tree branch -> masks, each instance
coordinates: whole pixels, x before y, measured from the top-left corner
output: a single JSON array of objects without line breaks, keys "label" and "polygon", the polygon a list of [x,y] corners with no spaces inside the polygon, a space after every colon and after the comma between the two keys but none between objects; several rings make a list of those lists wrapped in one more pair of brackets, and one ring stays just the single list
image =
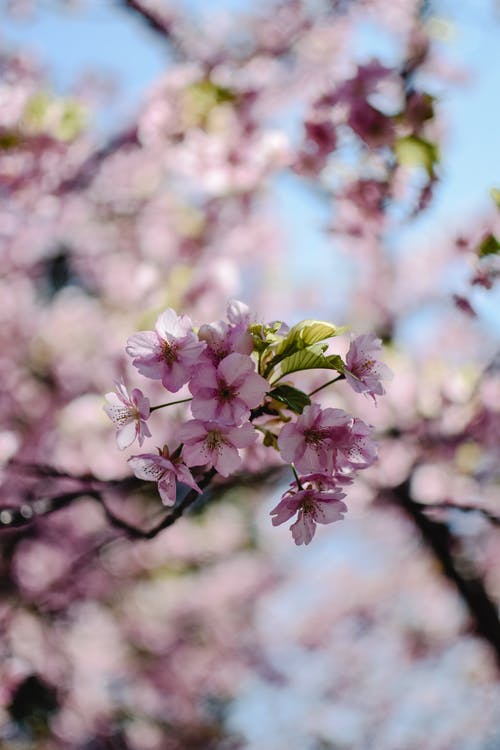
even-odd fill
[{"label": "tree branch", "polygon": [[171,28],[172,24],[171,20],[166,18],[158,11],[146,7],[138,0],[119,0],[119,2],[124,9],[130,11],[147,25],[148,28],[159,34],[165,39],[169,39],[171,34]]},{"label": "tree branch", "polygon": [[481,579],[472,571],[467,577],[458,568],[452,553],[453,536],[445,524],[431,519],[422,510],[436,506],[423,506],[413,500],[410,494],[409,480],[407,480],[392,490],[392,498],[396,505],[402,509],[413,522],[420,532],[425,542],[438,560],[444,574],[454,585],[467,607],[477,634],[489,643],[495,654],[497,663],[500,668],[500,623],[497,606],[490,598]]}]

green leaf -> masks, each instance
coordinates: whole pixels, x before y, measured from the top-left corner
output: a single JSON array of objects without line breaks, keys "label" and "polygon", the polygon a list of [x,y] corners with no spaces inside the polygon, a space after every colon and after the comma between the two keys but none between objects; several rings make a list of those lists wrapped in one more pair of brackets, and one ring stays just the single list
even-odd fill
[{"label": "green leaf", "polygon": [[482,241],[477,249],[477,253],[480,258],[490,255],[498,254],[500,250],[500,243],[494,235],[488,234]]},{"label": "green leaf", "polygon": [[439,151],[437,145],[415,135],[411,135],[397,139],[395,145],[395,153],[397,160],[401,165],[411,167],[423,167],[431,177],[434,175],[434,168],[439,160]]},{"label": "green leaf", "polygon": [[[324,321],[318,321],[309,319],[300,322],[291,328],[287,335],[270,347],[271,358],[265,363],[264,376],[268,378],[274,367],[284,359],[296,353],[304,350],[328,338],[344,333],[346,329],[345,327],[339,328],[332,324]],[[325,351],[328,345],[324,344],[321,348],[321,353]],[[300,367],[296,369],[305,369]]]},{"label": "green leaf", "polygon": [[498,208],[500,208],[500,189],[496,188],[491,188],[490,193],[490,195],[493,200]]},{"label": "green leaf", "polygon": [[281,357],[289,354],[326,339],[342,333],[345,329],[339,329],[334,325],[327,322],[308,319],[300,322],[291,328],[289,332],[274,350],[274,358]]},{"label": "green leaf", "polygon": [[276,321],[272,324],[263,325],[259,323],[252,324],[248,327],[254,341],[254,350],[258,352],[263,352],[271,345],[281,340],[282,337],[276,333],[282,325],[282,321]]},{"label": "green leaf", "polygon": [[280,377],[294,372],[311,369],[320,369],[335,370],[341,373],[344,371],[344,364],[341,358],[337,355],[324,356],[326,345],[322,344],[315,344],[307,348],[297,352],[282,360],[280,366]]},{"label": "green leaf", "polygon": [[293,411],[298,414],[301,414],[304,408],[311,403],[309,396],[302,391],[289,385],[280,385],[270,391],[268,395],[277,400],[285,404]]}]

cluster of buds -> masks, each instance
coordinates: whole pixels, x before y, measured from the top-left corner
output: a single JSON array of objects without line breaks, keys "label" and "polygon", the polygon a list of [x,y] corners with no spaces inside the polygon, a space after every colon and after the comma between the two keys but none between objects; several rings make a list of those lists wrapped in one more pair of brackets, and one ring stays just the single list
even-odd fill
[{"label": "cluster of buds", "polygon": [[[369,334],[352,340],[345,362],[338,354],[327,354],[328,340],[343,331],[328,322],[305,320],[290,328],[280,321],[264,324],[255,322],[244,304],[235,300],[228,305],[226,320],[203,325],[196,331],[189,317],[167,308],[157,319],[154,331],[139,332],[128,339],[126,350],[138,372],[147,378],[160,381],[167,391],[175,393],[186,385],[192,396],[153,407],[139,388],[129,392],[123,383],[117,383],[117,391],[106,395],[109,403],[104,408],[116,427],[118,448],[127,448],[137,439],[140,446],[151,435],[147,421],[153,410],[189,401],[192,417],[177,430],[178,445],[172,449],[165,445],[155,453],[145,453],[128,458],[131,469],[138,478],[156,482],[163,504],[174,505],[179,482],[200,493],[199,478],[209,470],[227,478],[242,467],[241,451],[259,439],[271,450],[278,450],[282,459],[291,465],[295,480],[271,513],[274,526],[298,516],[290,528],[296,544],[308,544],[313,538],[317,523],[329,523],[341,519],[346,511],[344,487],[352,482],[353,472],[369,467],[377,456],[370,425],[340,409],[324,408],[310,397],[338,380],[345,379],[355,391],[375,398],[385,392],[381,381],[390,375],[388,368],[378,360],[381,342]],[[294,373],[311,369],[324,369],[336,375],[309,395],[283,380]]]}]

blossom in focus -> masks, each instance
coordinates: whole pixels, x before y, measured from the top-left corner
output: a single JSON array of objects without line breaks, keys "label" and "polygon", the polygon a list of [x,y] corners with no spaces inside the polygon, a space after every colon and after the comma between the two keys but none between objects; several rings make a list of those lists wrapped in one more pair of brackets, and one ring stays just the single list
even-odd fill
[{"label": "blossom in focus", "polygon": [[161,454],[142,454],[130,457],[128,461],[136,477],[148,481],[156,481],[158,485],[158,490],[163,503],[167,505],[174,505],[176,498],[176,486],[177,480],[200,493],[201,489],[194,480],[190,471],[180,458],[172,459],[169,455],[166,446]]},{"label": "blossom in focus", "polygon": [[207,420],[213,420],[223,424],[238,424],[250,415],[250,410],[261,403],[269,387],[268,382],[255,372],[255,365],[250,357],[237,353],[232,353],[221,361],[217,368],[210,365],[201,365],[195,372],[189,384],[193,399],[191,406],[193,415],[197,418]]},{"label": "blossom in focus", "polygon": [[253,339],[248,329],[251,317],[248,306],[238,300],[232,300],[227,307],[227,316],[229,323],[222,321],[202,325],[199,330],[199,339],[205,341],[207,346],[203,356],[203,360],[217,366],[225,357],[234,352],[247,355],[251,354],[253,350]]},{"label": "blossom in focus", "polygon": [[178,316],[174,310],[168,307],[158,318],[155,325],[155,331],[145,331],[135,334],[128,339],[126,350],[133,359],[133,363],[140,373],[147,377],[154,379],[161,379],[162,383],[169,391],[176,392],[189,380],[193,371],[206,344],[199,341],[192,329],[191,319],[186,315]]},{"label": "blossom in focus", "polygon": [[349,428],[352,423],[352,418],[343,410],[330,408],[322,409],[317,402],[305,407],[302,413],[295,422],[290,422],[283,427],[278,439],[278,446],[284,461],[294,463],[299,472],[333,472],[335,468],[334,459],[334,447],[332,441],[333,429],[337,440],[347,441],[349,436]]},{"label": "blossom in focus", "polygon": [[382,396],[385,392],[381,380],[392,378],[391,370],[383,363],[378,360],[381,349],[381,340],[370,334],[365,334],[357,337],[352,341],[346,357],[345,379],[356,392],[372,396],[374,400],[377,395]]},{"label": "blossom in focus", "polygon": [[359,418],[352,418],[350,423],[346,429],[333,429],[331,435],[333,450],[333,456],[334,470],[337,472],[348,470],[358,470],[367,468],[373,464],[377,457],[377,448],[375,443],[371,437],[372,427]]},{"label": "blossom in focus", "polygon": [[203,355],[204,360],[216,366],[226,357],[234,352],[246,355],[252,354],[253,346],[253,339],[246,327],[232,326],[223,321],[219,321],[215,323],[201,325],[199,332],[199,338],[206,343],[207,346]]},{"label": "blossom in focus", "polygon": [[200,466],[205,465],[215,468],[217,472],[226,477],[241,467],[241,460],[238,449],[250,446],[256,440],[256,433],[249,421],[239,427],[225,425],[212,421],[204,421],[196,419],[187,422],[181,426],[178,435],[183,444],[183,456],[188,466]]},{"label": "blossom in focus", "polygon": [[130,396],[126,387],[123,383],[116,381],[116,392],[108,392],[105,396],[109,403],[103,407],[105,411],[116,427],[116,439],[118,447],[123,450],[131,445],[137,437],[141,447],[146,437],[152,437],[146,422],[150,415],[150,403],[148,398],[144,396],[140,389],[134,388]]},{"label": "blossom in focus", "polygon": [[298,512],[297,520],[290,527],[294,541],[298,545],[304,544],[308,545],[314,536],[317,523],[326,524],[341,520],[347,511],[347,507],[343,501],[345,494],[337,485],[331,476],[318,473],[305,476],[300,479],[301,489],[295,481],[289,490],[285,492],[280,501],[270,513],[273,525],[277,526],[287,521]]}]

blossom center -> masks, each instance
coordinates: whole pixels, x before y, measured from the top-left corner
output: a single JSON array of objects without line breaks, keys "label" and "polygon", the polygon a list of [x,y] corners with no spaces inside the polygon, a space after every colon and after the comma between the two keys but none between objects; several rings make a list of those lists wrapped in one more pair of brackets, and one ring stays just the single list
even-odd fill
[{"label": "blossom center", "polygon": [[170,364],[177,360],[177,348],[175,344],[171,344],[168,340],[164,340],[162,346],[162,353],[164,358],[166,362]]},{"label": "blossom center", "polygon": [[327,429],[316,428],[312,428],[305,431],[304,434],[305,439],[308,444],[318,445],[330,436]]},{"label": "blossom center", "polygon": [[214,430],[207,433],[206,442],[207,447],[211,450],[217,449],[223,442],[221,432],[217,430]]},{"label": "blossom center", "polygon": [[223,381],[219,382],[218,397],[220,401],[224,402],[228,402],[234,399],[237,394],[237,390],[235,386],[231,386]]}]

